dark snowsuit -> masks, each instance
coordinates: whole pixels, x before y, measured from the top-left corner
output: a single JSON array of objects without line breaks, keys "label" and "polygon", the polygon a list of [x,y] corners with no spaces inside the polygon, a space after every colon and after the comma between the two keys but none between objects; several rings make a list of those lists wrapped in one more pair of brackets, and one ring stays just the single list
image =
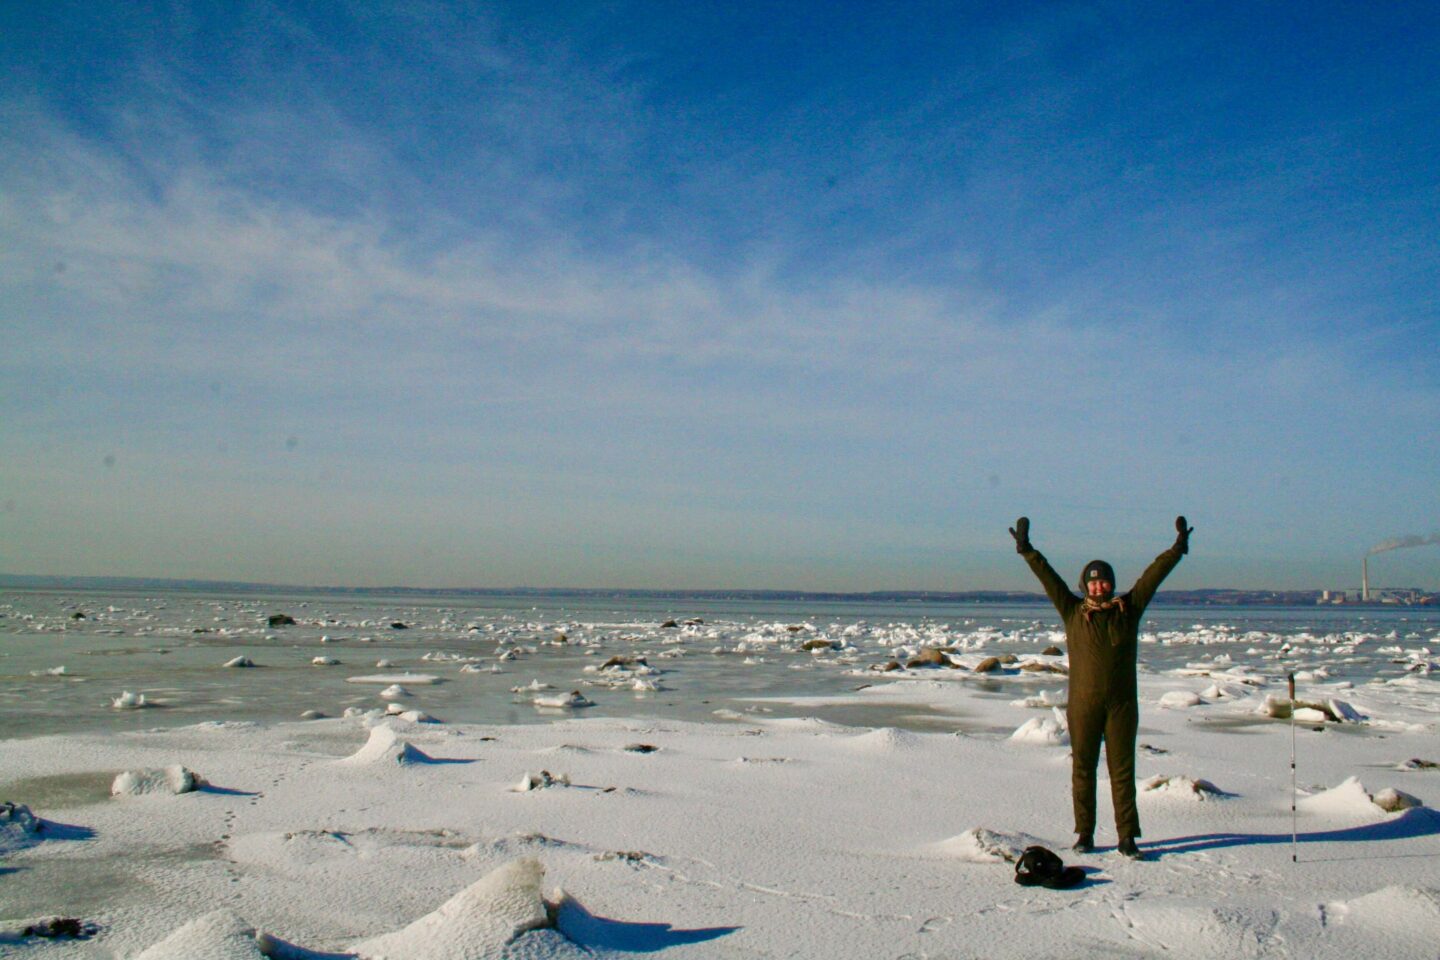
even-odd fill
[{"label": "dark snowsuit", "polygon": [[1135,801],[1134,751],[1138,722],[1136,667],[1139,625],[1145,609],[1163,580],[1179,562],[1184,553],[1178,545],[1157,556],[1128,593],[1119,597],[1124,604],[1086,613],[1083,598],[1074,595],[1040,552],[1032,548],[1020,551],[1064,621],[1070,665],[1067,716],[1072,748],[1072,789],[1076,834],[1092,836],[1095,828],[1096,772],[1102,738],[1105,744],[1117,833],[1122,841],[1142,836]]}]

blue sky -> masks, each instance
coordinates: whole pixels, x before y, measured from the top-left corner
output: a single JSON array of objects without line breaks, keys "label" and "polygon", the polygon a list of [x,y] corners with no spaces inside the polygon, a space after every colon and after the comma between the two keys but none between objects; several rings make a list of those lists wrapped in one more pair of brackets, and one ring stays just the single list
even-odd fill
[{"label": "blue sky", "polygon": [[[1353,587],[1372,544],[1440,529],[1440,256],[1440,9],[1430,4],[627,4],[6,4],[0,27],[0,572],[219,578],[355,585],[1031,589],[1005,529],[1025,512],[1037,543],[1064,572],[1106,556],[1126,581],[1171,540],[1177,512],[1196,525],[1195,549],[1170,586]],[[1372,581],[1440,588],[1440,552],[1432,545],[1377,556]]]}]

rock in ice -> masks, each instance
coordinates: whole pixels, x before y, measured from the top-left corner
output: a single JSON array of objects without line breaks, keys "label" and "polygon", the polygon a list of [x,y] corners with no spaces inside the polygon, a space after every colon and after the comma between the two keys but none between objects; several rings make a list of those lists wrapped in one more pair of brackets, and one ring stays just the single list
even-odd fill
[{"label": "rock in ice", "polygon": [[519,783],[513,788],[515,792],[525,792],[557,786],[571,786],[571,781],[567,774],[553,775],[547,770],[542,770],[537,774],[526,773]]},{"label": "rock in ice", "polygon": [[1152,795],[1160,795],[1189,800],[1202,801],[1226,797],[1225,793],[1208,780],[1175,775],[1155,775],[1138,783],[1140,792]]},{"label": "rock in ice", "polygon": [[1394,788],[1386,788],[1377,792],[1372,798],[1374,803],[1382,809],[1388,812],[1399,812],[1405,810],[1424,806],[1423,801],[1412,795]]}]

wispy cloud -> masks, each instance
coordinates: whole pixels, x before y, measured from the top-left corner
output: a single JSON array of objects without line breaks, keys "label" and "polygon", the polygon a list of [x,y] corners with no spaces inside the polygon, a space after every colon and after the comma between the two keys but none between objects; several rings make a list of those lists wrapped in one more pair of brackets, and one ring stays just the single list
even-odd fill
[{"label": "wispy cloud", "polygon": [[[261,558],[268,542],[245,524],[291,525],[334,551],[363,549],[347,523],[391,543],[409,526],[463,557],[466,538],[502,544],[530,582],[563,545],[629,544],[633,577],[689,569],[694,583],[804,561],[861,586],[863,564],[830,561],[869,550],[914,573],[899,555],[984,557],[1015,512],[1049,514],[1054,536],[1131,553],[1175,512],[1225,517],[1231,544],[1277,543],[1318,509],[1365,543],[1380,511],[1354,491],[1375,462],[1407,504],[1384,528],[1429,528],[1418,501],[1434,466],[1417,467],[1372,427],[1379,410],[1412,433],[1434,420],[1436,383],[1394,378],[1407,325],[1312,323],[1309,296],[1238,262],[1259,235],[1248,214],[1215,216],[1224,186],[1165,197],[1165,178],[1098,162],[1071,178],[1064,161],[1103,155],[1102,143],[1040,147],[1056,113],[1084,112],[1104,78],[1068,85],[1052,62],[1056,35],[1016,47],[1012,89],[970,114],[969,139],[945,132],[960,102],[944,91],[892,113],[856,113],[853,143],[837,164],[818,147],[853,139],[825,131],[826,96],[769,106],[806,134],[729,144],[722,129],[690,145],[664,137],[699,131],[624,49],[501,39],[499,28],[400,18],[348,47],[298,17],[262,5],[274,30],[307,55],[285,58],[274,41],[229,50],[215,74],[191,56],[194,23],[135,60],[133,75],[75,116],[44,91],[0,101],[0,323],[10,346],[0,364],[1,436],[30,463],[0,473],[24,500],[54,490],[97,519],[131,510],[123,552],[163,550],[136,515],[203,536],[209,498],[247,506],[221,528]],[[143,474],[162,486],[107,500],[118,476]],[[422,581],[442,564],[411,554],[417,573],[403,578],[400,559],[382,578]],[[51,553],[77,556],[83,524]],[[934,163],[956,150],[953,185]],[[585,580],[583,555],[563,579]],[[997,219],[1011,199],[1025,217]]]}]

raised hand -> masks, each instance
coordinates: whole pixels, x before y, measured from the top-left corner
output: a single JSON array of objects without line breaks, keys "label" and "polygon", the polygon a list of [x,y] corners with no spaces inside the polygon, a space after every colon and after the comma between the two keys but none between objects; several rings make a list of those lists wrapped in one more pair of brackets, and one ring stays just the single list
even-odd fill
[{"label": "raised hand", "polygon": [[1177,532],[1175,547],[1179,549],[1182,554],[1188,554],[1188,546],[1189,536],[1195,528],[1187,526],[1187,522],[1185,516],[1177,516],[1175,523]]},{"label": "raised hand", "polygon": [[1022,516],[1017,521],[1015,527],[1009,529],[1010,533],[1015,540],[1017,553],[1023,553],[1032,548],[1029,539],[1029,518]]}]

